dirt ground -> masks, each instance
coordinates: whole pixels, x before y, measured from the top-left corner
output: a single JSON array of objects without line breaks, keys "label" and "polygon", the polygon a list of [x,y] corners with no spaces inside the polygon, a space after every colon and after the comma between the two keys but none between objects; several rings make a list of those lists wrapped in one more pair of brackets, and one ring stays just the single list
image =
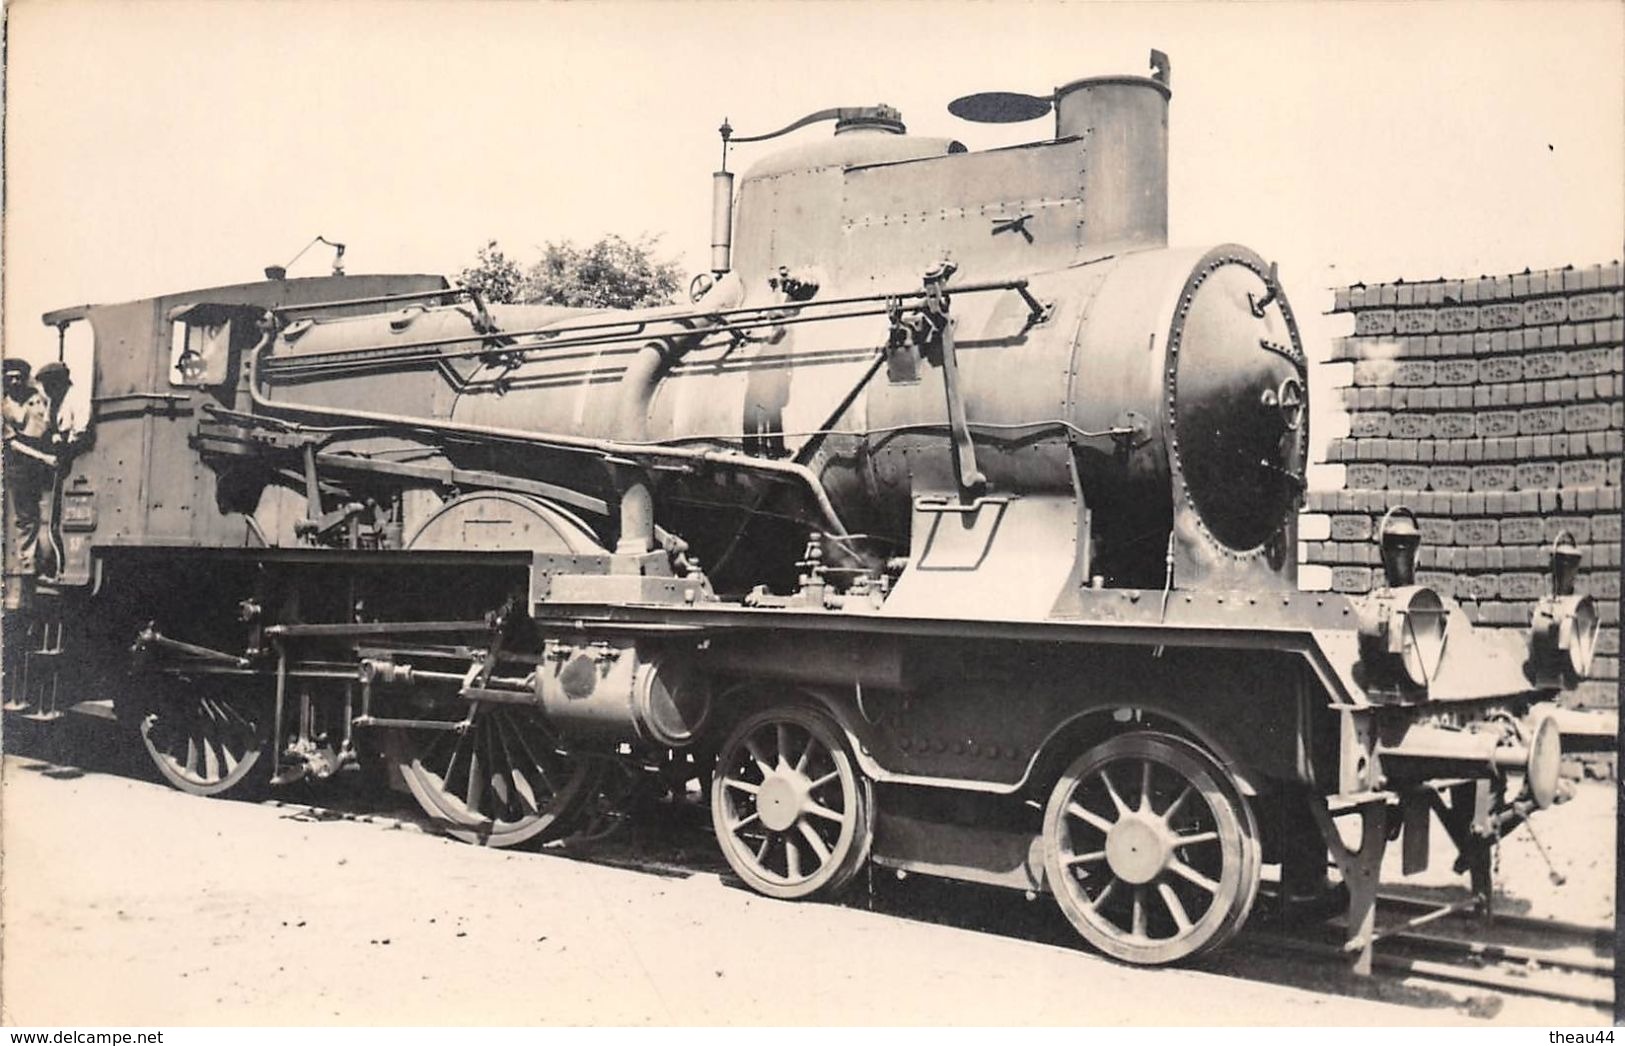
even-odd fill
[{"label": "dirt ground", "polygon": [[[1204,969],[1147,971],[1124,968],[1083,951],[1046,900],[922,880],[874,882],[846,905],[781,903],[749,893],[726,877],[698,823],[664,835],[659,869],[619,867],[611,846],[587,861],[553,850],[530,854],[483,850],[425,834],[407,820],[322,816],[306,807],[196,799],[131,776],[8,754],[0,771],[0,825],[3,829],[0,1019],[12,1025],[359,1024],[837,1025],[844,1024],[1295,1024],[1596,1024],[1598,1012],[1535,999],[1502,999],[1411,985],[1329,987],[1296,974],[1291,963],[1228,956]],[[1517,909],[1612,925],[1613,792],[1594,784],[1567,809],[1568,827],[1541,839],[1571,874],[1568,887],[1558,892],[1516,846],[1504,849],[1502,877],[1538,887],[1503,895]]]},{"label": "dirt ground", "polygon": [[[1613,926],[1616,901],[1615,848],[1618,814],[1615,782],[1589,781],[1577,783],[1571,801],[1539,814],[1504,839],[1496,854],[1494,907],[1500,913],[1561,920],[1588,925]],[[1436,826],[1433,843],[1434,859],[1427,871],[1403,880],[1404,884],[1428,890],[1457,885],[1463,878],[1451,873],[1447,840]],[[1384,874],[1392,881],[1400,881],[1398,846],[1388,853]],[[1554,882],[1553,872],[1563,880]]]}]

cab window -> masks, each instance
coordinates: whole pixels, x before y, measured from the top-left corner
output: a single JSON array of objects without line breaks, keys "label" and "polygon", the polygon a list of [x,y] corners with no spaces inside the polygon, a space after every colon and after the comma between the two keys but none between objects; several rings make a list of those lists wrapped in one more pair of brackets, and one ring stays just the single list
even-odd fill
[{"label": "cab window", "polygon": [[172,332],[170,378],[171,384],[196,387],[216,385],[226,380],[230,340],[230,321],[215,323],[195,323],[177,320],[173,323]]},{"label": "cab window", "polygon": [[221,310],[199,307],[189,309],[172,316],[169,380],[173,386],[205,387],[218,385],[228,381],[233,320]]}]

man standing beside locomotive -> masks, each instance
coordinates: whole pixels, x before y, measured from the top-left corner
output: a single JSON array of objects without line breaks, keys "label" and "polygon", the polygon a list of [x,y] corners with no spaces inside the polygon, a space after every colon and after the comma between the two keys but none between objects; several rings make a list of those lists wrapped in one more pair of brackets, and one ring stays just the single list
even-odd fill
[{"label": "man standing beside locomotive", "polygon": [[68,391],[72,384],[70,371],[65,363],[54,361],[41,366],[35,376],[35,381],[48,400],[50,429],[48,438],[54,452],[60,454],[79,445],[86,433],[77,412],[66,400]]},{"label": "man standing beside locomotive", "polygon": [[60,550],[53,534],[58,495],[58,485],[70,457],[76,453],[87,434],[76,410],[65,400],[72,383],[69,367],[64,362],[54,361],[40,366],[34,380],[47,398],[49,425],[46,448],[56,459],[56,465],[42,486],[42,518],[43,540],[38,543],[35,564],[37,573],[46,577],[55,576],[61,569]]},{"label": "man standing beside locomotive", "polygon": [[50,399],[40,387],[30,381],[31,367],[24,360],[6,359],[4,363],[4,393],[0,408],[4,423],[4,448],[5,578],[4,609],[12,612],[28,604],[34,578],[41,519],[41,496],[50,485],[58,459],[50,452],[54,415]]}]

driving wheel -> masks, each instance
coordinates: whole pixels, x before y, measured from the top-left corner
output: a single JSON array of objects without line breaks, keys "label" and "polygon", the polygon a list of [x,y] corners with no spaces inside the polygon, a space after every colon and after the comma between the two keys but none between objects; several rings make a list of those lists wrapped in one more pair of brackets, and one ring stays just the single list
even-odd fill
[{"label": "driving wheel", "polygon": [[265,782],[250,777],[268,740],[268,701],[261,696],[225,693],[196,683],[176,681],[156,695],[137,726],[143,745],[163,780],[184,792],[202,796],[240,795]]},{"label": "driving wheel", "polygon": [[873,788],[856,766],[839,727],[825,713],[809,707],[783,706],[750,715],[733,730],[721,749],[712,782],[712,814],[716,836],[729,865],[752,889],[769,896],[788,899],[832,895],[848,884],[867,859],[873,836]]},{"label": "driving wheel", "polygon": [[456,839],[480,845],[508,847],[551,837],[567,830],[596,786],[601,769],[600,760],[562,754],[538,711],[518,706],[476,705],[470,711],[465,728],[458,730],[400,730],[401,773],[420,806]]},{"label": "driving wheel", "polygon": [[1158,965],[1186,959],[1221,945],[1238,930],[1250,911],[1258,890],[1261,856],[1258,827],[1251,808],[1224,768],[1198,746],[1173,735],[1148,731],[1120,735],[1090,749],[1071,764],[1054,787],[1045,812],[1043,842],[1047,879],[1064,914],[1088,943],[1112,957],[1135,964]]}]

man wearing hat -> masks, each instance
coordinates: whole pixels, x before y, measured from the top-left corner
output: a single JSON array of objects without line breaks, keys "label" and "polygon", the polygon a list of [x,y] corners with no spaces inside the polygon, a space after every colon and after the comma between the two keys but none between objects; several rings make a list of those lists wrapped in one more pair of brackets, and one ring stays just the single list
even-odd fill
[{"label": "man wearing hat", "polygon": [[[47,449],[58,459],[55,475],[47,478],[43,491],[42,513],[48,513],[53,520],[59,507],[54,503],[59,496],[57,484],[71,457],[78,451],[87,434],[74,407],[66,401],[72,383],[70,369],[62,361],[52,361],[41,366],[35,373],[35,381],[47,399],[50,423],[47,439]],[[36,569],[43,576],[54,576],[61,570],[60,550],[48,530],[36,551]]]},{"label": "man wearing hat", "polygon": [[49,407],[50,429],[48,438],[52,448],[59,456],[77,446],[87,434],[74,407],[65,400],[72,383],[70,371],[64,362],[54,361],[42,365],[35,374],[35,382],[45,394]]},{"label": "man wearing hat", "polygon": [[4,606],[7,611],[19,609],[28,603],[34,580],[41,519],[41,495],[51,485],[58,458],[51,452],[52,412],[50,401],[43,390],[30,381],[31,367],[25,361],[7,358],[4,362],[4,392],[0,404],[0,414],[3,418],[5,501],[5,581]]},{"label": "man wearing hat", "polygon": [[3,362],[4,388],[3,416],[5,427],[5,439],[10,440],[14,420],[20,417],[20,406],[26,398],[31,376],[31,365],[25,360],[6,358]]}]

